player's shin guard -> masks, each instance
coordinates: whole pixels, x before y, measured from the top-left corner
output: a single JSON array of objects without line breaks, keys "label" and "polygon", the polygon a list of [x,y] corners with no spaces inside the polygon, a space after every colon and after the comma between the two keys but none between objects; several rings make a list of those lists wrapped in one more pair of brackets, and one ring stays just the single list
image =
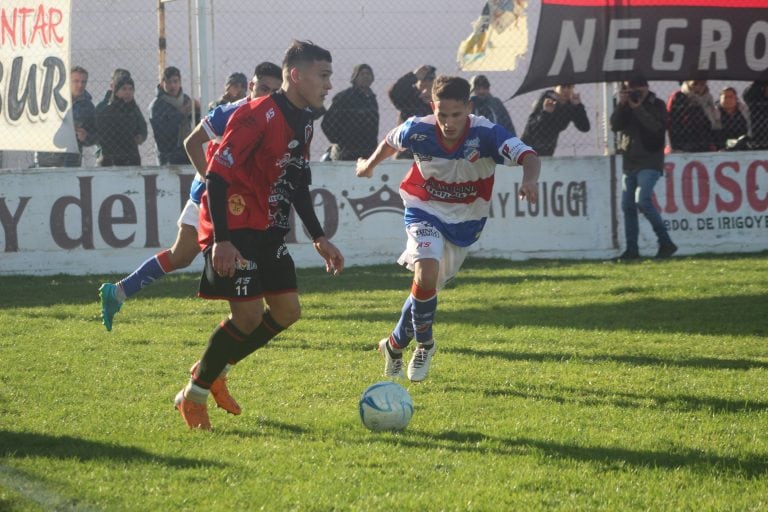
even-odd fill
[{"label": "player's shin guard", "polygon": [[412,310],[413,328],[416,339],[418,343],[426,343],[432,341],[433,337],[432,328],[437,306],[437,293],[436,289],[424,290],[414,281],[412,288]]},{"label": "player's shin guard", "polygon": [[286,328],[277,323],[267,310],[262,317],[262,321],[253,332],[246,336],[243,341],[238,347],[236,352],[230,362],[233,364],[243,359],[258,349],[264,346],[273,338]]},{"label": "player's shin guard", "polygon": [[230,319],[222,322],[212,333],[209,343],[197,368],[192,375],[192,382],[201,388],[209,389],[214,380],[218,378],[229,362],[233,362],[240,347],[244,344],[247,337],[235,327]]},{"label": "player's shin guard", "polygon": [[126,298],[132,296],[145,287],[151,284],[157,279],[174,270],[170,260],[170,250],[165,250],[146,260],[141,266],[128,276],[121,280],[117,283],[124,293]]}]

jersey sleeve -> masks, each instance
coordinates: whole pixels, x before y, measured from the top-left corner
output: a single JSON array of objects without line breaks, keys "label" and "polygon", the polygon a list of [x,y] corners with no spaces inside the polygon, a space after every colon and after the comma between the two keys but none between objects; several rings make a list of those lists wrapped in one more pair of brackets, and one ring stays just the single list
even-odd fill
[{"label": "jersey sleeve", "polygon": [[495,125],[492,129],[492,134],[495,141],[496,153],[494,160],[499,164],[510,166],[521,165],[522,161],[526,154],[531,153],[536,154],[535,150],[526,144],[519,138],[511,134],[503,127],[499,125]]},{"label": "jersey sleeve", "polygon": [[[231,174],[239,167],[243,166],[250,156],[261,143],[266,125],[265,117],[269,117],[269,113],[257,108],[253,109],[245,107],[234,110],[224,130],[221,143],[209,163],[207,171],[217,174],[229,183]],[[273,109],[277,107],[268,107],[274,114]]]},{"label": "jersey sleeve", "polygon": [[248,98],[247,97],[235,102],[223,104],[218,106],[209,112],[202,121],[202,125],[210,140],[220,142],[229,119],[237,108],[244,104]]},{"label": "jersey sleeve", "polygon": [[405,122],[389,131],[386,137],[387,144],[399,151],[410,149],[409,144],[409,140],[410,130],[413,125],[413,117]]}]

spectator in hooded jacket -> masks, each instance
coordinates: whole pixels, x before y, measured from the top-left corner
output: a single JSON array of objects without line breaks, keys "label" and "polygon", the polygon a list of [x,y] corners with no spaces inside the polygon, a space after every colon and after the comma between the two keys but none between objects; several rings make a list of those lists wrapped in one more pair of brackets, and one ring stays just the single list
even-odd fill
[{"label": "spectator in hooded jacket", "polygon": [[680,89],[671,94],[668,100],[667,108],[669,115],[669,134],[671,152],[699,152],[714,151],[718,149],[718,135],[722,127],[719,113],[706,81],[696,79],[683,82]]},{"label": "spectator in hooded jacket", "polygon": [[545,91],[536,102],[526,124],[522,138],[523,141],[535,149],[540,156],[552,156],[556,148],[560,132],[564,131],[572,121],[579,131],[586,132],[590,130],[590,123],[584,106],[580,99],[580,95],[573,84],[556,85],[554,89]]},{"label": "spectator in hooded jacket", "polygon": [[[150,105],[150,120],[153,130],[157,153],[157,160],[159,165],[184,165],[190,163],[183,142],[199,119],[199,104],[182,91],[180,72],[178,68],[172,66],[165,68],[160,84],[157,87],[157,94]],[[193,119],[193,109],[195,114]]]},{"label": "spectator in hooded jacket", "polygon": [[372,68],[366,64],[359,64],[353,67],[351,79],[352,86],[336,94],[333,99],[330,107],[324,115],[321,125],[323,131],[328,139],[332,143],[330,155],[331,160],[351,160],[355,161],[359,158],[367,158],[374,150],[378,143],[379,113],[376,96],[370,88],[375,78]]},{"label": "spectator in hooded jacket", "polygon": [[140,166],[141,162],[138,146],[147,139],[146,124],[139,108],[134,100],[134,83],[132,77],[122,74],[114,84],[110,98],[105,106],[97,113],[96,122],[101,149],[98,161],[99,166]]},{"label": "spectator in hooded jacket", "polygon": [[485,75],[476,75],[470,80],[471,92],[472,95],[470,99],[473,103],[473,114],[485,117],[495,124],[501,125],[508,130],[511,134],[516,136],[516,132],[508,111],[501,100],[490,93],[491,84]]}]

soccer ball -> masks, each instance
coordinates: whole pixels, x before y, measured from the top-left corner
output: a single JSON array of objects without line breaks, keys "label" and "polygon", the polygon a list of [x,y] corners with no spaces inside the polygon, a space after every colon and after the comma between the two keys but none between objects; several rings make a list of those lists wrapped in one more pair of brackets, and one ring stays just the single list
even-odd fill
[{"label": "soccer ball", "polygon": [[408,425],[413,413],[413,401],[405,388],[393,381],[381,381],[370,386],[362,393],[359,403],[359,413],[363,424],[372,431],[403,430]]}]

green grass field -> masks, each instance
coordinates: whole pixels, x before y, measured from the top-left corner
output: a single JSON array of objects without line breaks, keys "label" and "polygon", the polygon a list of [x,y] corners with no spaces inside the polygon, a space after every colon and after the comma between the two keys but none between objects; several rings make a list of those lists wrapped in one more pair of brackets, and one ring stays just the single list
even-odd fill
[{"label": "green grass field", "polygon": [[197,275],[170,275],[125,304],[109,334],[100,325],[97,287],[108,276],[2,277],[0,291],[0,510],[396,511],[619,510],[767,510],[768,498],[768,254],[687,257],[625,265],[598,262],[470,260],[453,286],[441,292],[435,333],[439,348],[427,382],[406,385],[416,405],[411,425],[402,433],[371,433],[362,427],[356,409],[361,390],[381,378],[382,362],[374,344],[394,326],[411,277],[395,265],[349,268],[336,279],[318,270],[299,270],[304,312],[302,321],[231,371],[230,388],[245,411],[237,418],[212,407],[213,432],[188,431],[171,402],[186,380],[188,367],[199,357],[214,326],[225,316],[226,304],[195,299]]}]

